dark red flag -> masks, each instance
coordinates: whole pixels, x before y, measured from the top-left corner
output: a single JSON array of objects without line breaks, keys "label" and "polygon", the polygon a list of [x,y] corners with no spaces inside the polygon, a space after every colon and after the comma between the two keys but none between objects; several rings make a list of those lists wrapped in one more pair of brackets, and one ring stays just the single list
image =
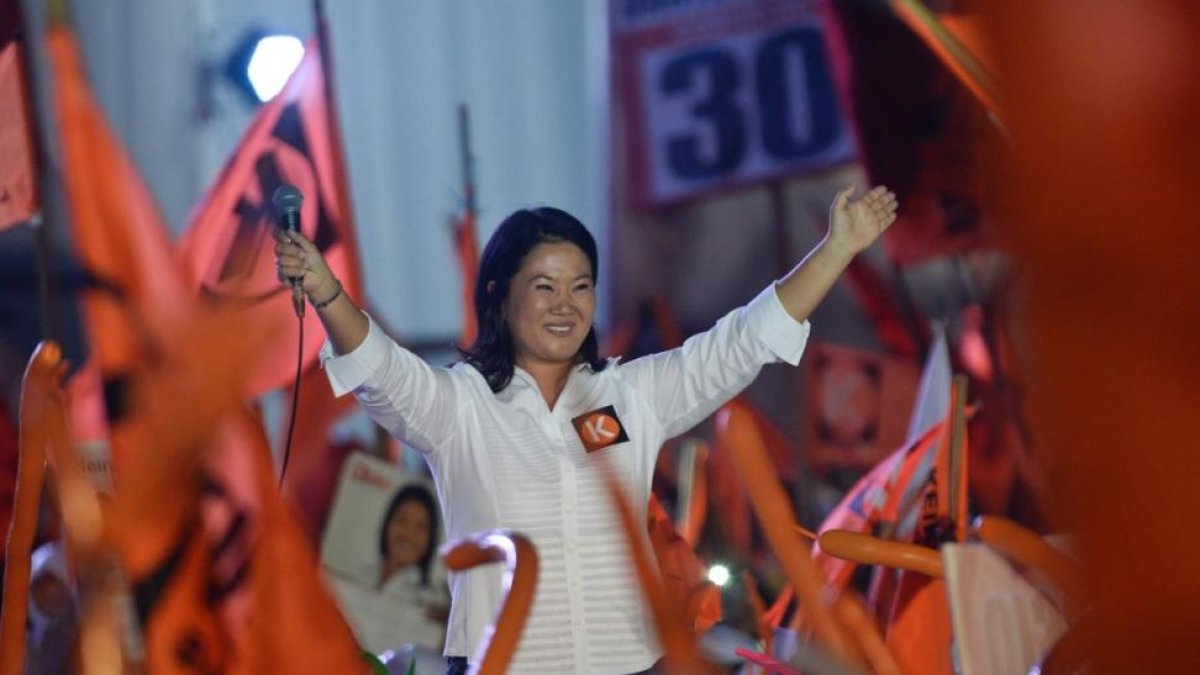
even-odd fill
[{"label": "dark red flag", "polygon": [[[215,300],[245,306],[243,329],[251,333],[281,316],[292,316],[291,296],[278,282],[274,266],[272,229],[275,220],[270,198],[280,184],[293,184],[305,195],[301,215],[301,229],[322,252],[334,275],[342,281],[345,291],[357,301],[361,299],[361,278],[349,212],[349,195],[344,192],[337,141],[332,131],[325,77],[316,41],[307,43],[305,57],[280,94],[262,108],[197,210],[193,212],[178,251],[188,270],[188,282],[193,290]],[[296,372],[296,355],[293,349],[273,349],[265,351],[247,381],[247,395],[257,395],[293,380]],[[315,311],[305,317],[304,368],[314,362],[325,334]],[[281,344],[295,344],[298,325],[293,318]]]}]

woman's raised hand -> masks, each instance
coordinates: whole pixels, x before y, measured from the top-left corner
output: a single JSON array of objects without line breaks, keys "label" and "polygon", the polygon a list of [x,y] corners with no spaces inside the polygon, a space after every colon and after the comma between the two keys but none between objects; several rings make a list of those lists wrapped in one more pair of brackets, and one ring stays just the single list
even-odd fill
[{"label": "woman's raised hand", "polygon": [[896,195],[883,186],[874,187],[863,195],[852,199],[855,188],[851,186],[838,193],[831,208],[828,241],[841,252],[851,257],[865,249],[878,238],[883,231],[895,221],[898,204]]},{"label": "woman's raised hand", "polygon": [[302,279],[302,288],[311,300],[318,302],[333,296],[338,289],[338,282],[334,277],[320,252],[312,242],[299,233],[275,228],[273,234],[276,240],[274,251],[276,259],[277,276],[282,284],[290,286],[295,279]]}]

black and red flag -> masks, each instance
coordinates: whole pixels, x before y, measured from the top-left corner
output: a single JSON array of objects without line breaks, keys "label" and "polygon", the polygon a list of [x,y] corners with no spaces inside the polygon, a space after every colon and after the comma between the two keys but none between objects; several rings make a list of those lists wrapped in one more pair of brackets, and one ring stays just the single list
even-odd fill
[{"label": "black and red flag", "polygon": [[[314,242],[350,297],[361,300],[361,280],[340,153],[318,41],[308,42],[304,58],[279,95],[263,106],[214,184],[191,217],[178,251],[188,270],[188,283],[196,293],[227,304],[243,304],[247,332],[293,312],[289,294],[276,278],[271,231],[275,220],[270,197],[281,184],[295,185],[304,196],[301,218],[302,233]],[[276,349],[265,352],[247,382],[247,395],[257,395],[290,382],[296,375],[296,357],[291,349]],[[315,311],[304,318],[307,335],[303,355],[304,368],[314,363],[324,334]],[[298,325],[291,320],[283,344],[294,344]]]}]

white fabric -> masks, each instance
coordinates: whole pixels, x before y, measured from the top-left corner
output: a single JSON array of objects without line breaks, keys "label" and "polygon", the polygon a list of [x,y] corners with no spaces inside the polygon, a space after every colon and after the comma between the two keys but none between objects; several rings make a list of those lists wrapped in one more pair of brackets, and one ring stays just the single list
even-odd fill
[{"label": "white fabric", "polygon": [[352,627],[360,646],[374,654],[381,654],[388,650],[399,648],[405,644],[413,644],[436,649],[443,645],[444,631],[441,624],[426,617],[427,608],[433,605],[445,605],[445,598],[435,587],[421,585],[420,567],[414,565],[393,573],[382,586],[378,586],[379,568],[375,567],[356,579],[347,579],[331,574],[328,578],[339,604]]},{"label": "white fabric", "polygon": [[[553,410],[549,409],[530,376],[518,368],[509,387],[495,395],[474,367],[433,368],[389,339],[372,321],[366,340],[351,353],[336,358],[327,343],[322,357],[335,395],[353,391],[370,415],[392,434],[425,453],[440,495],[449,541],[493,528],[509,528],[529,536],[539,551],[540,576],[532,610],[511,669],[513,673],[629,673],[649,668],[660,655],[626,550],[623,536],[595,463],[608,460],[630,495],[639,522],[644,522],[656,457],[663,442],[691,428],[748,385],[764,364],[779,361],[797,364],[809,334],[809,325],[792,320],[770,286],[748,305],[726,315],[708,332],[692,337],[680,348],[621,364],[613,360],[598,374],[584,364],[573,370]],[[492,565],[450,576],[452,603],[445,654],[472,657],[503,596],[500,566]],[[587,454],[571,419],[612,404],[630,440]]]}]

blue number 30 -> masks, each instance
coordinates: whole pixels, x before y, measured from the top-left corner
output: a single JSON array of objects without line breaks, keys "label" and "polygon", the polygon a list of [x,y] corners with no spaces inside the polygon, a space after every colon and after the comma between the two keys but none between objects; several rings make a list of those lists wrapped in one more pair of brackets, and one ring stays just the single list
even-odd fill
[{"label": "blue number 30", "polygon": [[[840,131],[840,120],[819,29],[802,27],[771,36],[757,47],[752,71],[762,147],[771,159],[782,162],[800,160],[824,150],[837,139]],[[710,178],[735,171],[745,158],[749,146],[747,124],[737,98],[742,72],[733,54],[726,48],[708,47],[680,55],[667,63],[661,71],[660,91],[669,96],[689,93],[698,80],[708,81],[706,95],[689,107],[689,114],[710,126],[715,144],[714,151],[704,153],[702,140],[696,132],[674,134],[666,140],[667,160],[675,175],[687,179]],[[807,102],[806,110],[793,110],[795,102]],[[792,87],[804,87],[803,96],[795,96]]]}]

